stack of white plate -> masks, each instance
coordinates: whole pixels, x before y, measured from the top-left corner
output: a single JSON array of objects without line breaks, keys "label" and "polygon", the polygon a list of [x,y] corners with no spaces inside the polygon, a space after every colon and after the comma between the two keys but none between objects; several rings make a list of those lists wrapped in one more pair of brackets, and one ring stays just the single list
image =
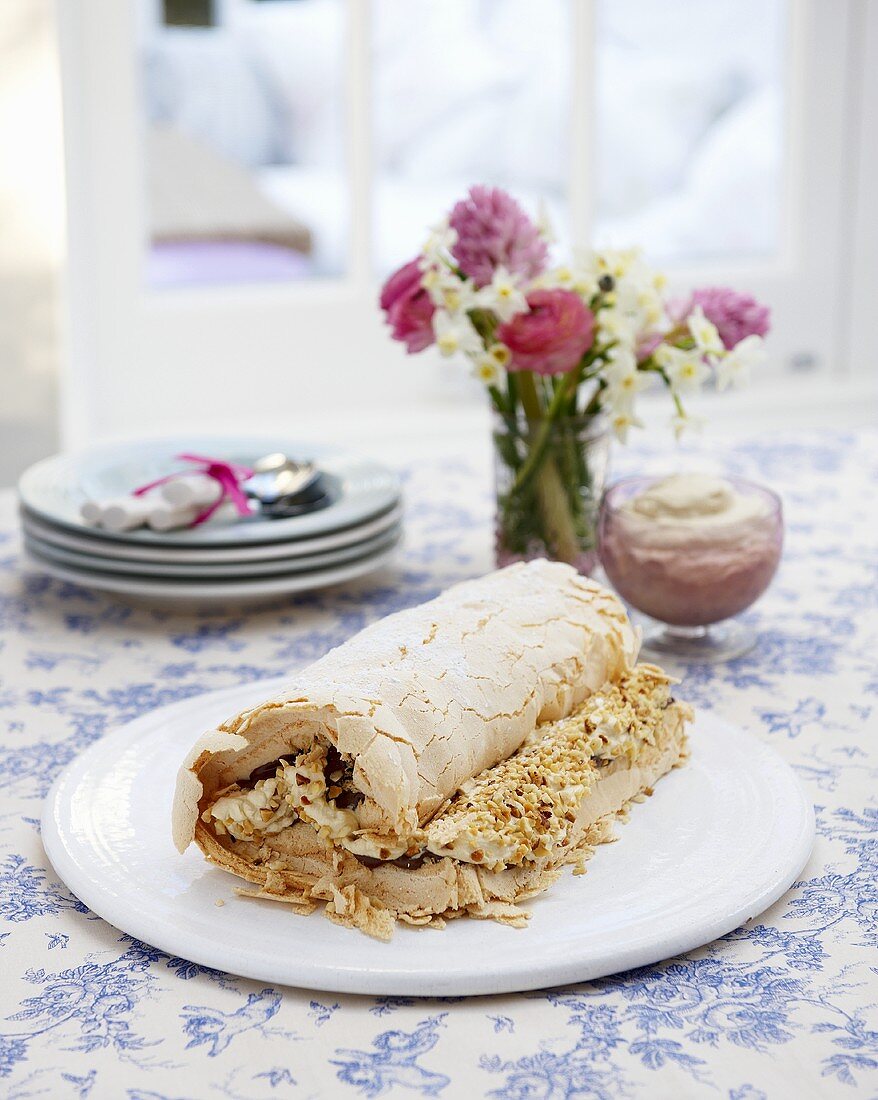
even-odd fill
[{"label": "stack of white plate", "polygon": [[[374,462],[278,438],[223,438],[180,439],[101,446],[79,454],[62,454],[41,461],[24,473],[18,487],[25,549],[32,561],[50,575],[85,586],[140,598],[210,603],[302,592],[352,580],[386,565],[401,539],[402,501],[398,476]],[[330,504],[296,517],[213,520],[194,528],[160,533],[143,528],[117,534],[87,525],[79,514],[85,500],[105,500],[129,494],[134,488],[186,466],[174,456],[191,451],[246,465],[274,452],[316,461],[323,473]]]}]

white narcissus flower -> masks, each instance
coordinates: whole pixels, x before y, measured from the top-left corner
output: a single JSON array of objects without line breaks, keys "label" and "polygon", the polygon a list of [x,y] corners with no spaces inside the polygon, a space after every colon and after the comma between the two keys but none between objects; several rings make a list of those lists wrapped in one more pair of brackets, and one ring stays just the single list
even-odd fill
[{"label": "white narcissus flower", "polygon": [[531,285],[535,289],[549,289],[555,287],[566,289],[571,289],[576,277],[574,270],[569,266],[563,264],[546,272],[534,279]]},{"label": "white narcissus flower", "polygon": [[634,281],[627,279],[618,279],[611,296],[614,303],[614,309],[622,314],[633,323],[637,323],[642,312],[641,299],[641,289]]},{"label": "white narcissus flower", "polygon": [[600,310],[597,315],[598,327],[598,342],[603,345],[614,343],[633,350],[637,337],[637,329],[628,316],[612,307],[611,307]]},{"label": "white narcissus flower", "polygon": [[652,287],[638,290],[638,302],[643,320],[642,328],[657,332],[667,332],[670,325],[662,298]]},{"label": "white narcissus flower", "polygon": [[709,375],[709,369],[700,357],[694,355],[690,355],[684,359],[680,360],[668,373],[672,390],[676,392],[691,392],[700,388],[705,380]]},{"label": "white narcissus flower", "polygon": [[488,387],[497,387],[503,382],[503,370],[493,357],[485,355],[474,360],[472,370],[473,376]]},{"label": "white narcissus flower", "polygon": [[511,361],[511,351],[507,346],[501,343],[495,343],[474,357],[472,365],[473,375],[487,386],[500,386],[503,382],[505,369]]},{"label": "white narcissus flower", "polygon": [[755,334],[746,337],[742,340],[717,363],[717,388],[721,391],[729,387],[743,384],[748,380],[751,369],[762,364],[768,356],[762,338]]},{"label": "white narcissus flower", "polygon": [[465,280],[455,279],[455,283],[445,286],[442,291],[442,299],[440,303],[448,312],[453,313],[467,312],[477,305],[477,293],[472,280]]},{"label": "white narcissus flower", "polygon": [[508,322],[513,316],[528,311],[528,306],[526,296],[509,272],[503,266],[498,266],[493,275],[491,282],[476,292],[475,304],[494,313],[501,322]]},{"label": "white narcissus flower", "polygon": [[442,309],[437,309],[433,316],[433,328],[437,346],[442,356],[449,357],[459,352],[472,357],[479,356],[483,351],[482,341],[468,317],[463,313],[453,315]]},{"label": "white narcissus flower", "polygon": [[452,313],[467,311],[475,306],[476,292],[472,280],[461,278],[443,264],[427,266],[421,278],[421,284],[428,293],[433,304]]},{"label": "white narcissus flower", "polygon": [[594,276],[596,282],[603,275],[612,275],[617,284],[633,287],[635,291],[653,294],[661,294],[666,285],[666,279],[664,275],[653,270],[643,259],[641,251],[637,248],[622,250],[606,250],[599,252],[591,250],[574,249],[577,265]]},{"label": "white narcissus flower", "polygon": [[677,393],[697,390],[709,375],[710,371],[698,352],[689,351],[664,344],[659,346],[653,354],[653,358],[665,371],[672,391]]},{"label": "white narcissus flower", "polygon": [[567,285],[589,303],[599,289],[599,279],[603,273],[598,271],[595,261],[595,254],[589,250],[578,246],[573,249],[573,262],[570,270],[570,279]]},{"label": "white narcissus flower", "polygon": [[613,431],[619,441],[624,444],[627,440],[629,430],[633,427],[643,427],[643,422],[630,412],[619,411],[610,415],[610,424]]},{"label": "white narcissus flower", "polygon": [[612,417],[619,415],[629,415],[633,413],[635,394],[623,388],[607,387],[601,396],[602,408]]},{"label": "white narcissus flower", "polygon": [[597,279],[579,263],[572,266],[562,264],[538,276],[530,285],[531,289],[548,289],[559,288],[571,290],[579,295],[588,304],[597,292],[598,288]]},{"label": "white narcissus flower", "polygon": [[657,288],[660,278],[644,263],[638,254],[632,252],[599,255],[595,261],[606,274],[613,274],[614,288],[604,294],[604,301],[610,303],[610,307],[599,312],[599,324],[609,333],[615,332],[633,346],[648,333],[662,333],[671,329],[662,297]]},{"label": "white narcissus flower", "polygon": [[500,367],[504,369],[508,366],[512,358],[512,354],[509,348],[505,345],[499,342],[492,345],[487,350],[486,354]]},{"label": "white narcissus flower", "polygon": [[663,368],[667,368],[674,360],[675,356],[679,350],[668,344],[660,343],[654,350],[651,357],[657,365]]},{"label": "white narcissus flower", "polygon": [[428,263],[439,263],[445,267],[445,256],[451,252],[458,239],[457,231],[450,227],[448,218],[444,218],[430,229],[429,235],[422,249],[422,253]]},{"label": "white narcissus flower", "polygon": [[636,395],[649,384],[644,372],[638,371],[634,354],[610,361],[603,374],[607,384],[603,397],[605,405],[614,412],[630,412],[633,407]]},{"label": "white narcissus flower", "polygon": [[447,266],[441,263],[431,263],[426,257],[422,257],[420,265],[422,270],[421,285],[428,293],[435,305],[441,303],[444,289],[450,284],[452,280],[459,281],[454,273],[449,270]]},{"label": "white narcissus flower", "polygon": [[607,353],[607,363],[605,367],[605,373],[608,377],[611,373],[615,375],[626,374],[636,370],[637,366],[637,359],[634,348],[620,343],[611,348]]},{"label": "white narcissus flower", "polygon": [[723,353],[724,347],[717,328],[705,315],[700,305],[694,308],[687,318],[687,326],[698,350],[703,354],[719,355]]},{"label": "white narcissus flower", "polygon": [[635,266],[643,266],[639,249],[633,248],[631,249],[609,249],[593,254],[593,262],[600,276],[608,273],[617,279],[623,279]]}]

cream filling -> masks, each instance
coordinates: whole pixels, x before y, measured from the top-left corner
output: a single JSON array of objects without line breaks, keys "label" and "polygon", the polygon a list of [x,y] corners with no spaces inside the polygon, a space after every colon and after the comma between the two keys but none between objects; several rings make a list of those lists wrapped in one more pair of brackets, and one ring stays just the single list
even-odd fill
[{"label": "cream filling", "polygon": [[282,762],[275,777],[258,781],[252,789],[231,791],[217,799],[202,818],[211,823],[220,835],[227,834],[238,840],[252,840],[262,836],[276,834],[299,820],[307,822],[323,837],[355,854],[386,860],[392,860],[422,846],[419,839],[384,835],[362,828],[357,811],[338,807],[328,795],[325,773],[327,754],[325,745],[317,743],[290,764]]},{"label": "cream filling", "polygon": [[588,741],[588,746],[595,760],[615,760],[625,756],[631,762],[645,740],[649,740],[648,730],[640,729],[635,736],[608,704],[594,707],[590,719],[594,724],[594,729]]},{"label": "cream filling", "polygon": [[482,841],[482,846],[479,850],[483,853],[483,858],[476,863],[472,858],[472,843],[467,839],[461,836],[447,846],[428,845],[427,850],[440,857],[451,857],[460,862],[465,862],[484,867],[489,870],[498,870],[505,869],[513,860],[516,850],[516,846],[511,844],[503,844],[495,840]]},{"label": "cream filling", "polygon": [[259,782],[250,790],[237,792],[222,796],[210,807],[209,817],[218,833],[231,835],[238,840],[252,839],[256,835],[273,835],[292,825],[297,817],[296,812],[281,794],[277,778],[270,778]]},{"label": "cream filling", "polygon": [[301,754],[293,765],[284,765],[283,778],[286,789],[286,798],[301,819],[310,823],[322,835],[331,840],[342,840],[358,829],[359,821],[355,810],[338,808],[327,796],[325,773],[327,754],[325,746],[316,742],[308,752]]}]

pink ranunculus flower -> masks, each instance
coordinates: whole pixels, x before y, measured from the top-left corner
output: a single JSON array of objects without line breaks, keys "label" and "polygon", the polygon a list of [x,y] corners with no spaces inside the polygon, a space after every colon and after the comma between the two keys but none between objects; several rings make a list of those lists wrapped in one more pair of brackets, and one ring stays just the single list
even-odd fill
[{"label": "pink ranunculus flower", "polygon": [[548,260],[548,248],[537,228],[513,198],[501,189],[474,185],[466,198],[453,206],[448,223],[458,236],[451,250],[461,270],[480,288],[491,282],[495,270],[502,265],[509,273],[531,280],[544,271]]},{"label": "pink ranunculus flower", "polygon": [[707,319],[715,325],[725,348],[731,350],[746,337],[751,335],[766,336],[770,327],[770,309],[760,304],[752,297],[729,288],[715,287],[696,290],[686,302],[677,305],[673,312],[675,317],[684,320],[695,307],[700,305]]},{"label": "pink ranunculus flower", "polygon": [[428,293],[421,284],[422,274],[418,260],[412,260],[405,264],[388,278],[381,292],[380,305],[392,330],[393,338],[404,343],[409,354],[422,351],[434,342],[432,322],[434,306]]},{"label": "pink ranunculus flower", "polygon": [[535,290],[526,296],[530,312],[518,314],[497,329],[497,339],[511,351],[510,370],[531,370],[543,375],[563,373],[575,366],[592,343],[595,325],[594,316],[578,295],[572,291],[557,288]]}]

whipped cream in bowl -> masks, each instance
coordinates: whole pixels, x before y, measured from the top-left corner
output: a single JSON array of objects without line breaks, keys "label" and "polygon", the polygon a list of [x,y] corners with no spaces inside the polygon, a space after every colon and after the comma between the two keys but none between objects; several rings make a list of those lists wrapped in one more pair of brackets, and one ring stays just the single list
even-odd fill
[{"label": "whipped cream in bowl", "polygon": [[623,599],[639,611],[667,625],[661,633],[647,636],[644,647],[648,654],[710,660],[730,659],[749,649],[756,639],[737,624],[707,631],[714,624],[725,623],[753,604],[768,587],[780,562],[783,540],[782,504],[773,491],[742,478],[695,473],[682,473],[663,478],[637,477],[624,479],[611,487],[603,498],[599,527],[600,558],[606,574]]}]

